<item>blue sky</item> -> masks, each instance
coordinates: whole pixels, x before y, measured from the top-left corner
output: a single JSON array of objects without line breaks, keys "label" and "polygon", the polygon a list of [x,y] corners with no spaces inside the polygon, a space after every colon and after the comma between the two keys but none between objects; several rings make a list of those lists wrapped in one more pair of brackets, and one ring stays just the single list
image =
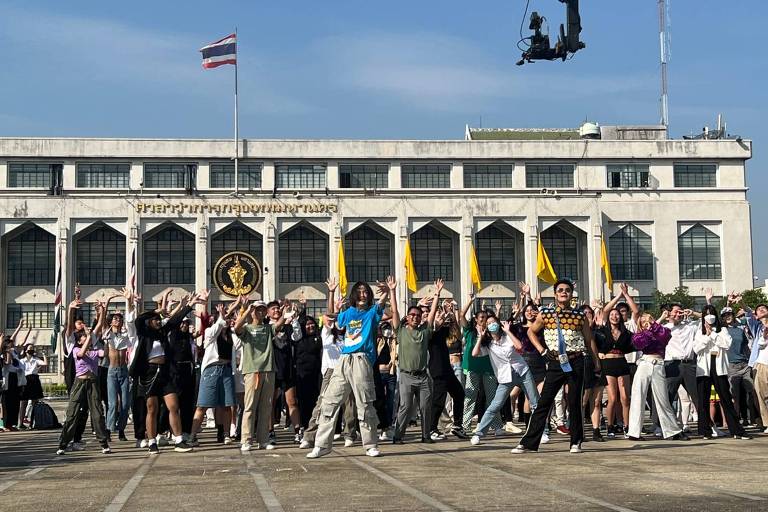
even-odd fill
[{"label": "blue sky", "polygon": [[[239,28],[240,136],[254,138],[462,138],[465,124],[493,127],[576,127],[586,118],[605,124],[657,123],[659,84],[657,4],[655,0],[587,0],[582,2],[582,38],[588,46],[571,61],[514,66],[525,0],[420,2],[392,0],[383,4],[354,1],[232,2],[164,2],[26,1],[4,0],[0,8],[0,46],[3,50],[3,70],[0,82],[0,136],[189,137],[230,137],[232,133],[232,67],[202,71],[198,48]],[[768,1],[671,0],[670,125],[674,137],[699,131],[723,113],[730,132],[754,140],[754,155],[748,166],[756,276],[768,279],[768,231],[761,224],[768,215],[765,139],[768,134],[766,119],[768,60],[764,55],[764,26],[768,21]],[[564,18],[564,6],[555,0],[531,0],[531,7],[549,18],[553,35]]]}]

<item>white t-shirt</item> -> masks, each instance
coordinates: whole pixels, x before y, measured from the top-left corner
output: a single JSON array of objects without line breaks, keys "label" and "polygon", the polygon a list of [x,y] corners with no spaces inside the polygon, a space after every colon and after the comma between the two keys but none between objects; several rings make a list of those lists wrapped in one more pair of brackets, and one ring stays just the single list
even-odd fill
[{"label": "white t-shirt", "polygon": [[681,322],[676,325],[671,322],[664,325],[671,331],[671,338],[666,348],[665,357],[665,361],[676,360],[683,360],[694,359],[693,344],[697,330],[700,330],[700,322],[690,321],[688,322]]},{"label": "white t-shirt", "polygon": [[334,369],[337,365],[341,356],[341,349],[343,344],[343,340],[336,340],[331,330],[324,325],[321,331],[321,337],[323,349],[321,367],[321,373],[325,373],[329,369]]},{"label": "white t-shirt", "polygon": [[[642,351],[636,351],[625,354],[625,359],[630,363],[636,363],[638,359],[642,356]],[[625,322],[625,327],[629,332],[633,334],[637,332],[637,325],[634,319],[631,316],[630,319]]]},{"label": "white t-shirt", "polygon": [[481,355],[489,355],[498,382],[502,384],[510,383],[513,379],[512,370],[514,370],[518,375],[523,376],[528,371],[528,367],[525,361],[521,355],[517,353],[511,339],[503,333],[498,341],[491,340],[487,346],[480,346]]},{"label": "white t-shirt", "polygon": [[29,359],[25,357],[20,361],[24,369],[25,376],[38,374],[39,368],[43,365],[43,361],[35,357]]}]

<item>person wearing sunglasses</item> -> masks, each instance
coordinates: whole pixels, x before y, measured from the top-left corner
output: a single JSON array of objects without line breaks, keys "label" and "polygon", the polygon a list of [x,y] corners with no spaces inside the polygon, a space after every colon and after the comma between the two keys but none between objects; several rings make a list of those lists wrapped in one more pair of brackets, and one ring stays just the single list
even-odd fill
[{"label": "person wearing sunglasses", "polygon": [[543,308],[535,321],[528,330],[529,339],[543,357],[547,358],[547,370],[541,395],[536,409],[532,414],[527,430],[520,443],[511,453],[518,454],[537,451],[546,425],[546,421],[549,411],[560,388],[567,384],[572,391],[568,397],[568,411],[570,418],[570,453],[582,453],[583,426],[580,390],[583,386],[585,353],[589,353],[594,363],[594,372],[600,371],[601,366],[591,328],[580,309],[573,309],[571,304],[574,288],[573,282],[566,279],[559,279],[554,286],[556,303],[554,308]]}]

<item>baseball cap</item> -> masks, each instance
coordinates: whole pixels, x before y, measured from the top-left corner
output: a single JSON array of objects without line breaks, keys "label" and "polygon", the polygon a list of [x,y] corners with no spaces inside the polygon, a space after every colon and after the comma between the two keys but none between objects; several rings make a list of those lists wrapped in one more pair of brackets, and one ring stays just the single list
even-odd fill
[{"label": "baseball cap", "polygon": [[733,309],[730,307],[727,306],[722,308],[720,314],[721,316],[727,314],[733,314]]},{"label": "baseball cap", "polygon": [[261,308],[267,308],[267,304],[263,301],[261,300],[257,300],[252,303],[252,304],[256,309]]}]

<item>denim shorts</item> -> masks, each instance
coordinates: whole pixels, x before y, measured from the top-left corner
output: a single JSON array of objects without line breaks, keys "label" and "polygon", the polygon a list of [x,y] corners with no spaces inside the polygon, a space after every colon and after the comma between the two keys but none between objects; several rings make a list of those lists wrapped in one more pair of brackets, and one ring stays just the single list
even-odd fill
[{"label": "denim shorts", "polygon": [[214,364],[207,367],[202,371],[199,388],[197,406],[206,408],[213,407],[233,406],[236,402],[235,400],[234,379],[231,366],[228,362],[227,364]]}]

